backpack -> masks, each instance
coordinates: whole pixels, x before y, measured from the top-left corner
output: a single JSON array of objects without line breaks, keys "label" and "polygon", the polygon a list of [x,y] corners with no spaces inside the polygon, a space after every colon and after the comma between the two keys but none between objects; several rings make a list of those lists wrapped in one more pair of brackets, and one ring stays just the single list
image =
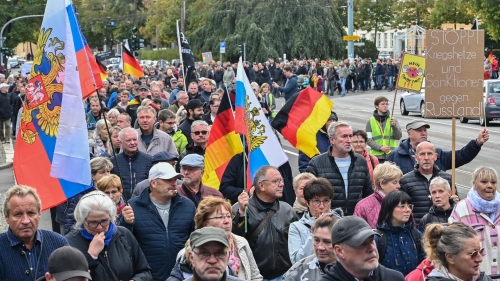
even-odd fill
[{"label": "backpack", "polygon": [[[379,262],[382,262],[385,256],[385,254],[387,247],[387,239],[385,233],[382,231],[377,229],[376,232],[380,234],[378,241],[377,248],[379,255]],[[413,239],[419,256],[421,255],[422,245],[422,239],[419,232],[416,228],[412,228],[411,230],[411,234]]]}]

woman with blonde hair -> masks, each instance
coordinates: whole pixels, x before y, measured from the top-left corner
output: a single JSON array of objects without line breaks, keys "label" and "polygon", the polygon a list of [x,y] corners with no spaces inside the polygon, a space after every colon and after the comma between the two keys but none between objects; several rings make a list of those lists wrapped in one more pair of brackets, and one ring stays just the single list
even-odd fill
[{"label": "woman with blonde hair", "polygon": [[483,254],[484,248],[481,247],[478,235],[473,228],[461,222],[455,222],[450,224],[429,224],[426,229],[423,239],[425,251],[428,257],[433,263],[435,267],[425,279],[428,281],[473,281],[488,281],[492,279],[480,271],[480,265],[483,260]]},{"label": "woman with blonde hair", "polygon": [[123,190],[122,184],[120,179],[117,175],[111,174],[100,179],[96,184],[96,188],[104,193],[109,196],[116,205],[117,210],[116,217],[117,218],[119,217],[122,211],[126,204],[122,196]]},{"label": "woman with blonde hair", "polygon": [[108,140],[107,145],[107,149],[99,156],[103,157],[110,158],[114,156],[113,151],[113,147],[115,151],[115,155],[119,153],[121,149],[121,142],[119,138],[119,133],[121,130],[121,128],[117,126],[114,126],[110,128],[110,130],[111,138]]},{"label": "woman with blonde hair", "polygon": [[[229,260],[227,265],[228,269],[228,274],[248,281],[259,281],[263,279],[253,255],[250,247],[246,239],[231,232],[232,228],[232,209],[230,204],[222,198],[212,197],[206,197],[199,203],[197,211],[194,218],[195,222],[195,228],[198,229],[208,226],[221,228],[226,231],[229,239],[229,245],[228,249],[229,255]],[[189,262],[186,258],[185,253],[189,252],[188,247],[189,239],[186,245],[187,247],[180,251],[177,256],[177,262],[173,269],[168,281],[180,280],[184,280],[192,275],[192,270],[190,267]]]}]

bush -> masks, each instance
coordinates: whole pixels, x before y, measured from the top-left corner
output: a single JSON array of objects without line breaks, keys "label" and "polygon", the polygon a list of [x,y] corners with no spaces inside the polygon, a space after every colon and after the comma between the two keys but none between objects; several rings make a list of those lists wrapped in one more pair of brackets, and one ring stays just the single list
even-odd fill
[{"label": "bush", "polygon": [[373,61],[377,61],[376,60],[378,56],[378,51],[373,41],[365,39],[362,39],[358,42],[363,42],[366,44],[363,46],[355,46],[354,51],[354,53],[359,55],[363,59],[371,57]]},{"label": "bush", "polygon": [[139,59],[152,60],[163,60],[170,61],[174,59],[179,59],[179,50],[177,49],[161,49],[159,50],[140,50],[139,53]]}]

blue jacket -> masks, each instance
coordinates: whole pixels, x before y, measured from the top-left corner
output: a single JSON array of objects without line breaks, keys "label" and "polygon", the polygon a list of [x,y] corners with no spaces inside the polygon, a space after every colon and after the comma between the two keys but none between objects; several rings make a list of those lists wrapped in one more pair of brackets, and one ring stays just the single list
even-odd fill
[{"label": "blue jacket", "polygon": [[[118,92],[113,92],[110,97],[107,104],[107,107],[111,109],[112,108],[114,108],[117,104],[118,106],[117,93]],[[133,95],[131,93],[129,96],[129,100],[131,100],[133,99]]]},{"label": "blue jacket", "polygon": [[290,78],[288,78],[286,82],[284,87],[278,87],[278,89],[279,91],[284,93],[285,100],[286,100],[290,99],[293,95],[298,94],[298,88],[297,75],[293,74]]},{"label": "blue jacket", "polygon": [[[388,155],[385,161],[390,161],[398,165],[404,174],[413,171],[415,163],[415,159],[411,156],[409,151],[410,143],[409,139],[405,139],[400,142],[399,147]],[[481,146],[477,145],[476,140],[471,140],[468,144],[461,149],[456,151],[456,168],[464,165],[470,162],[477,156],[481,149]],[[440,170],[446,171],[451,169],[452,161],[452,151],[444,151],[440,148],[436,148],[436,152],[438,156],[435,165],[437,165]]]},{"label": "blue jacket", "polygon": [[166,228],[156,208],[150,198],[148,191],[143,191],[141,195],[130,200],[129,203],[134,212],[135,220],[133,224],[127,224],[121,216],[118,224],[130,230],[137,240],[146,257],[152,271],[153,280],[158,281],[165,281],[169,276],[176,262],[176,256],[179,251],[184,248],[185,244],[194,228],[194,217],[196,209],[192,201],[184,197],[177,195],[171,199],[171,205],[169,213],[168,230]]},{"label": "blue jacket", "polygon": [[[136,185],[138,183],[149,177],[149,171],[152,166],[152,156],[148,154],[143,152],[138,151],[134,156],[130,157],[123,152],[119,153],[116,157],[111,157],[110,160],[112,162],[113,166],[111,173],[119,176],[123,185],[123,196],[126,201],[131,198],[132,192]],[[118,174],[118,167],[120,172]]]},{"label": "blue jacket", "polygon": [[39,260],[37,268],[35,273],[31,271],[26,252],[27,250],[23,247],[23,243],[9,230],[8,231],[0,234],[0,247],[1,251],[0,258],[0,280],[5,281],[32,281],[44,276],[47,271],[48,273],[48,258],[53,251],[61,247],[69,245],[67,239],[59,234],[51,231],[38,229],[36,237],[35,245],[32,251],[36,248],[35,254],[37,260]]},{"label": "blue jacket", "polygon": [[[318,154],[321,154],[328,151],[330,146],[330,143],[328,135],[320,130],[321,131],[318,131],[316,135],[317,147],[320,153]],[[311,159],[306,155],[300,151],[299,150],[298,163],[299,167],[298,168],[300,173],[305,172],[309,163]]]},{"label": "blue jacket", "polygon": [[[169,104],[174,104],[172,103],[176,100],[176,96],[179,91],[183,90],[183,87],[177,86],[171,93],[168,100],[169,102]],[[176,113],[175,111],[174,113]]]},{"label": "blue jacket", "polygon": [[[392,226],[384,223],[383,225],[377,224],[377,230],[386,236],[386,249],[384,257],[382,261],[380,261],[383,266],[400,272],[405,276],[415,269],[421,262],[426,257],[421,244],[415,241],[411,233],[411,229],[413,228],[413,223],[409,222],[405,226],[401,227]],[[377,235],[375,238],[378,248],[380,239]],[[421,237],[422,233],[417,230]]]}]

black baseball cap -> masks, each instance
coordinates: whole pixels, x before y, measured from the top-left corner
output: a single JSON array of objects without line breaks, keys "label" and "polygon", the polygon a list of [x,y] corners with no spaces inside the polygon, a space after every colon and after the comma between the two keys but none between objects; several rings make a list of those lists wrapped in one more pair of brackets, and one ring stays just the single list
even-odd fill
[{"label": "black baseball cap", "polygon": [[346,216],[337,221],[332,228],[331,234],[332,242],[331,242],[333,246],[337,244],[344,243],[353,247],[358,247],[364,243],[370,236],[375,235],[379,235],[364,219],[354,216]]},{"label": "black baseball cap", "polygon": [[152,161],[153,165],[160,162],[177,161],[178,161],[178,157],[171,153],[167,151],[162,151],[157,153],[153,156],[153,157]]},{"label": "black baseball cap", "polygon": [[[83,277],[92,280],[89,272],[89,267],[86,259],[83,253],[79,250],[73,247],[69,246],[64,246],[53,251],[48,260],[48,271],[52,277],[59,281],[64,281],[76,277]],[[46,280],[44,278],[38,280]]]},{"label": "black baseball cap", "polygon": [[197,108],[204,107],[205,107],[206,103],[205,102],[201,102],[199,99],[191,99],[186,106],[186,110],[192,109],[193,110]]}]

